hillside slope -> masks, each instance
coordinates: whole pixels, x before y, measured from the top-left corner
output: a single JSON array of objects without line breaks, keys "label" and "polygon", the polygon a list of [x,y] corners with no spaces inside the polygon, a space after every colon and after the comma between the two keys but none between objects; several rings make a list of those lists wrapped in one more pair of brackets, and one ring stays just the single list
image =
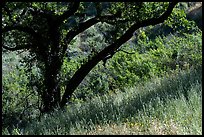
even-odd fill
[{"label": "hillside slope", "polygon": [[202,125],[201,121],[202,117],[202,110],[201,99],[202,89],[201,85],[202,81],[202,69],[201,68],[193,69],[188,71],[176,72],[171,76],[161,79],[157,78],[143,85],[129,89],[125,92],[119,92],[116,94],[108,95],[108,94],[102,97],[99,96],[84,103],[77,103],[68,106],[66,112],[57,111],[51,115],[45,115],[40,122],[34,121],[24,128],[15,128],[10,133],[4,129],[2,133],[5,134],[20,134],[53,135],[79,134],[83,135],[88,134],[201,134],[202,130]]}]

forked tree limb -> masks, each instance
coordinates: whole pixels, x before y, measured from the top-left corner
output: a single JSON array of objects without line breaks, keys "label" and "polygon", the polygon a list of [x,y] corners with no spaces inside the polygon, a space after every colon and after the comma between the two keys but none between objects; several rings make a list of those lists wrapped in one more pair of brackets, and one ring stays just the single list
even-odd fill
[{"label": "forked tree limb", "polygon": [[153,18],[138,22],[134,24],[118,39],[112,44],[105,48],[93,57],[87,62],[86,63],[81,65],[81,66],[75,73],[68,83],[67,83],[64,95],[63,94],[62,99],[60,103],[60,107],[63,108],[70,99],[73,93],[78,86],[88,73],[102,60],[107,56],[109,55],[113,55],[118,48],[132,37],[134,32],[138,29],[142,27],[145,27],[151,25],[155,25],[161,23],[167,19],[170,15],[172,13],[173,9],[178,2],[170,2],[170,3],[167,9],[161,16],[157,18]]}]

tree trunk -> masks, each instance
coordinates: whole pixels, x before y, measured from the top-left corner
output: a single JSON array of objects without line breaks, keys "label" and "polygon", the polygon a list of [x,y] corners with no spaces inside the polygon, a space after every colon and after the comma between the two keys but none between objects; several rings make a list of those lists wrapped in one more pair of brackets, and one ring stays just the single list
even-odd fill
[{"label": "tree trunk", "polygon": [[60,34],[57,26],[53,23],[52,19],[51,22],[48,22],[49,30],[49,38],[51,42],[50,49],[46,50],[51,52],[50,53],[48,56],[46,61],[45,62],[44,80],[45,90],[42,95],[43,107],[42,113],[43,112],[47,112],[51,111],[59,105],[61,99],[60,97],[60,93],[59,76],[60,70],[62,66],[62,57],[61,57],[63,54],[64,53],[60,54],[60,48],[61,48],[59,44],[60,42]]},{"label": "tree trunk", "polygon": [[48,67],[50,68],[46,68],[44,79],[44,83],[45,89],[43,93],[41,99],[42,97],[43,107],[42,112],[47,112],[51,111],[59,105],[60,99],[60,87],[58,83],[59,83],[58,76],[57,78],[58,72],[59,74],[58,68],[54,67]]},{"label": "tree trunk", "polygon": [[46,88],[42,95],[43,107],[42,112],[48,112],[52,110],[53,110],[53,108],[57,107],[58,103],[59,105],[60,97],[60,88],[58,87],[56,79],[52,77],[49,77],[49,79],[46,78],[45,83],[46,81]]}]

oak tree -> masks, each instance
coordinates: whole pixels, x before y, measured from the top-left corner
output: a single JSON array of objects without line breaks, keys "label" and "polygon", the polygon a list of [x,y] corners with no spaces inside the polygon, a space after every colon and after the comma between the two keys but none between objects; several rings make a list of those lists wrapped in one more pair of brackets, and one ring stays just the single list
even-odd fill
[{"label": "oak tree", "polygon": [[[41,79],[37,79],[31,86],[35,86],[41,98],[43,105],[41,109],[42,112],[48,112],[59,105],[62,109],[70,99],[75,90],[90,71],[101,61],[105,62],[113,56],[123,44],[129,40],[139,28],[158,24],[164,22],[171,14],[177,2],[81,2],[75,1],[77,2],[6,2],[2,4],[2,46],[3,50],[15,51],[20,50],[29,52],[26,62],[27,61],[28,68],[37,67],[41,75]],[[99,51],[92,52],[87,60],[82,63],[80,67],[66,84],[66,88],[63,92],[60,86],[60,74],[62,65],[73,39],[92,26],[98,24],[98,23],[111,25],[114,31],[108,34],[104,31],[104,39],[108,40],[107,45]]]}]

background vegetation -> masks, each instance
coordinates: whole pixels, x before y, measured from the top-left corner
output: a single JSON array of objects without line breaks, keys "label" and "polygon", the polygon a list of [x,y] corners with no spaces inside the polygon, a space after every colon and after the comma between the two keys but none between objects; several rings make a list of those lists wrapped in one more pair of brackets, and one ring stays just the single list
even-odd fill
[{"label": "background vegetation", "polygon": [[[65,111],[56,111],[50,114],[46,114],[42,116],[38,109],[40,106],[38,93],[35,90],[35,82],[32,77],[38,78],[41,75],[38,69],[33,68],[29,76],[25,73],[27,70],[22,60],[26,53],[14,52],[3,52],[2,59],[2,134],[37,134],[35,135],[44,134],[106,134],[201,134],[202,128],[202,108],[201,100],[202,90],[202,31],[198,29],[194,22],[186,22],[185,18],[186,14],[182,11],[175,11],[176,16],[175,19],[182,17],[183,21],[179,21],[172,24],[167,21],[160,26],[152,26],[140,29],[135,36],[131,40],[124,44],[120,51],[105,63],[101,62],[94,68],[82,82],[76,91]],[[88,47],[93,48],[105,47],[102,37],[103,33],[100,31],[109,28],[103,24],[102,27],[94,26],[89,29],[74,39],[71,49],[63,63],[61,77],[66,80],[60,83],[60,88],[65,88],[66,83],[72,76],[79,67],[81,62],[89,55],[82,46],[78,48],[74,45],[98,45],[98,47]],[[183,4],[183,10],[187,9],[188,5]],[[89,35],[94,37],[86,39]]]}]

